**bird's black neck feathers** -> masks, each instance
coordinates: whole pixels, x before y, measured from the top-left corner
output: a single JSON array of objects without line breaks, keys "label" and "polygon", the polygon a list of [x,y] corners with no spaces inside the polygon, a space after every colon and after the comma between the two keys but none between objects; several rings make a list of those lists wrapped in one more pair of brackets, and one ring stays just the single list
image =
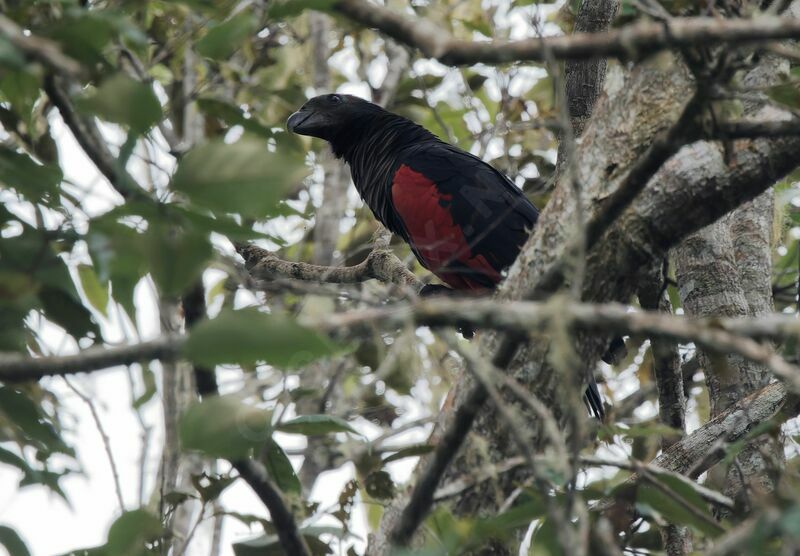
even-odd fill
[{"label": "bird's black neck feathers", "polygon": [[380,221],[394,232],[398,232],[397,225],[393,220],[391,212],[391,187],[392,177],[398,166],[398,155],[406,148],[423,144],[441,142],[438,138],[426,129],[403,117],[386,111],[375,105],[371,105],[353,118],[330,141],[335,157],[343,159],[349,165],[354,183],[360,195]]}]

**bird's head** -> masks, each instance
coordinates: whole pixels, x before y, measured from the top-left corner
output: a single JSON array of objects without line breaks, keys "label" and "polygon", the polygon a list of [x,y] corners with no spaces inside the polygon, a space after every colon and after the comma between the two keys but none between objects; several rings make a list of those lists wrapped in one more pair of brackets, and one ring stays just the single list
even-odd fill
[{"label": "bird's head", "polygon": [[358,124],[359,120],[366,115],[382,111],[377,105],[352,95],[342,94],[325,94],[310,99],[296,112],[291,115],[287,122],[288,130],[297,134],[311,136],[331,141],[343,130],[349,129]]}]

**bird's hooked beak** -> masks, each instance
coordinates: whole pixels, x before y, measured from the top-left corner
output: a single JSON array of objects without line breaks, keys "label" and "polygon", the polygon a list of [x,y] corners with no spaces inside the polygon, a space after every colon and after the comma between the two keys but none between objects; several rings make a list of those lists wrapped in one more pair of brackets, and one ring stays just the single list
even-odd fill
[{"label": "bird's hooked beak", "polygon": [[319,131],[323,127],[326,122],[324,116],[317,112],[306,108],[302,108],[291,115],[287,121],[286,126],[289,131],[295,133],[302,135],[312,135],[316,136],[315,131]]}]

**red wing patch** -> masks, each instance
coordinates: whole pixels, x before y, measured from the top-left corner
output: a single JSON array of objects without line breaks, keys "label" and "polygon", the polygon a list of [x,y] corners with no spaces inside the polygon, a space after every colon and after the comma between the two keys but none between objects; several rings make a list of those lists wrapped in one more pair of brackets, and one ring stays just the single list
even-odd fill
[{"label": "red wing patch", "polygon": [[459,225],[454,222],[449,206],[453,195],[441,193],[433,181],[405,165],[401,165],[394,176],[391,191],[393,204],[405,227],[411,242],[423,264],[447,284],[456,289],[485,289],[487,281],[494,284],[500,281],[501,276],[482,255],[474,256]]}]

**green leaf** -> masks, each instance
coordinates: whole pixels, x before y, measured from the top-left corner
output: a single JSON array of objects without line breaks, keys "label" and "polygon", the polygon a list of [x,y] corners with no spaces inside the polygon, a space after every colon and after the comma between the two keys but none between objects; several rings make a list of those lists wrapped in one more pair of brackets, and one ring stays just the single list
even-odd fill
[{"label": "green leaf", "polygon": [[63,476],[69,474],[69,470],[62,472],[55,472],[42,469],[44,470],[33,470],[32,474],[24,476],[18,485],[21,487],[32,485],[44,485],[58,495],[70,506],[70,503],[65,493],[60,486],[59,481]]},{"label": "green leaf", "polygon": [[217,211],[236,213],[255,218],[260,218],[270,215],[289,189],[308,173],[301,156],[285,149],[274,152],[268,150],[266,143],[246,138],[234,144],[226,144],[220,141],[214,141],[200,146],[187,153],[181,161],[173,179],[173,188],[184,193],[196,204]]},{"label": "green leaf", "polygon": [[782,515],[778,523],[778,525],[784,533],[796,539],[800,537],[800,506],[794,505],[782,511]]},{"label": "green leaf", "polygon": [[[0,73],[0,92],[11,105],[15,113],[19,115],[28,129],[35,129],[34,108],[40,96],[41,77],[32,71],[7,71]],[[2,39],[0,39],[0,50],[2,50]]]},{"label": "green leaf", "polygon": [[64,290],[46,286],[40,290],[39,297],[44,308],[47,318],[61,326],[75,338],[81,338],[92,334],[96,336],[99,335],[99,330],[91,315],[90,311],[66,292]]},{"label": "green leaf", "polygon": [[108,286],[103,286],[98,279],[93,267],[89,265],[80,264],[77,269],[82,289],[91,305],[103,315],[107,317],[107,307],[109,300]]},{"label": "green leaf", "polygon": [[253,450],[261,446],[270,436],[270,412],[244,403],[234,396],[219,396],[206,399],[190,406],[180,420],[180,438],[183,449],[200,451],[210,456],[231,459],[248,457]]},{"label": "green leaf", "polygon": [[162,293],[168,296],[176,296],[184,293],[188,286],[200,277],[206,265],[212,254],[212,247],[206,233],[197,233],[194,229],[165,225],[160,223],[152,224],[146,234],[145,248],[150,259],[150,270]]},{"label": "green leaf", "polygon": [[245,226],[236,222],[234,218],[229,216],[223,215],[208,216],[195,211],[173,205],[168,205],[172,214],[186,219],[188,225],[192,226],[199,230],[203,230],[209,232],[216,232],[223,235],[232,240],[261,239],[267,239],[279,245],[286,243],[280,238],[259,232]]},{"label": "green leaf", "polygon": [[281,314],[265,314],[253,308],[236,311],[225,309],[216,318],[202,322],[192,330],[184,348],[185,356],[198,363],[209,366],[225,363],[253,364],[259,361],[286,368],[301,367],[321,357],[333,354],[335,350],[333,345],[324,337],[309,329],[305,328],[289,317]]},{"label": "green leaf", "polygon": [[[50,489],[55,493],[60,496],[69,504],[65,494],[59,484],[59,479],[64,475],[68,474],[69,470],[62,473],[56,473],[45,470],[34,469],[23,459],[10,451],[0,447],[0,462],[15,467],[24,474],[19,483],[19,488],[29,485],[41,485]],[[42,457],[40,454],[36,457]]]},{"label": "green leaf", "polygon": [[54,196],[62,179],[62,172],[58,167],[38,164],[28,156],[11,150],[5,147],[0,147],[0,184],[14,189],[32,202],[38,202],[49,196]]},{"label": "green leaf", "polygon": [[196,49],[199,54],[205,57],[218,60],[226,59],[232,55],[246,39],[252,35],[256,28],[257,20],[247,11],[242,11],[227,21],[213,26],[208,31],[205,36],[196,42]]},{"label": "green leaf", "polygon": [[[47,19],[53,22],[48,28],[42,29],[41,33],[60,42],[65,53],[85,63],[87,68],[97,65],[116,65],[118,51],[109,47],[112,41],[131,47],[146,47],[148,43],[146,35],[122,13],[109,8],[88,10],[79,8],[72,0],[63,3],[63,17]],[[109,64],[106,54],[113,60],[113,64]]]},{"label": "green leaf", "polygon": [[14,467],[25,474],[32,474],[34,471],[23,458],[0,446],[0,462]]},{"label": "green leaf", "polygon": [[526,527],[532,521],[545,515],[547,510],[546,501],[540,497],[527,497],[511,508],[495,516],[484,519],[477,522],[473,534],[473,538],[477,532],[479,539],[485,539],[494,536],[501,536],[509,533],[521,527]]},{"label": "green leaf", "polygon": [[95,14],[95,10],[76,10],[70,12],[70,16],[56,19],[53,24],[46,32],[47,36],[62,43],[62,47],[66,54],[88,64],[95,64],[104,62],[103,51],[114,35],[114,29],[108,20]]},{"label": "green leaf", "polygon": [[0,543],[7,551],[10,556],[30,556],[30,553],[25,543],[16,531],[9,527],[0,525]]},{"label": "green leaf", "polygon": [[268,16],[277,19],[283,19],[299,15],[306,10],[329,11],[333,6],[336,0],[277,0],[270,3],[268,11]]},{"label": "green leaf", "polygon": [[545,519],[543,523],[537,528],[531,540],[531,544],[529,552],[530,556],[560,556],[564,554],[560,540],[561,538],[553,520],[549,519]]},{"label": "green leaf", "polygon": [[37,404],[23,392],[9,386],[0,386],[0,415],[4,415],[11,424],[15,425],[26,438],[40,449],[48,453],[57,452],[68,454],[72,452],[64,442],[48,418]]},{"label": "green leaf", "polygon": [[141,371],[141,375],[144,388],[144,392],[136,398],[133,401],[132,405],[133,409],[138,409],[153,398],[157,391],[156,375],[155,374],[150,366],[142,366]]},{"label": "green leaf", "polygon": [[189,500],[198,500],[201,498],[192,493],[178,490],[174,490],[164,494],[162,499],[167,504],[175,508],[188,501]]},{"label": "green leaf", "polygon": [[0,36],[0,67],[16,69],[24,69],[26,63],[23,55],[4,37]]},{"label": "green leaf", "polygon": [[158,518],[144,510],[140,509],[123,513],[110,527],[104,552],[109,555],[142,556],[153,554],[147,548],[147,543],[153,542],[164,534],[162,526]]},{"label": "green leaf", "polygon": [[198,108],[205,114],[219,119],[232,126],[237,125],[241,125],[245,130],[268,139],[273,136],[272,130],[258,122],[255,118],[246,116],[240,107],[222,100],[211,98],[201,98],[197,100]]},{"label": "green leaf", "polygon": [[800,86],[794,82],[789,82],[770,87],[767,91],[767,95],[776,102],[794,109],[800,108]]},{"label": "green leaf", "polygon": [[288,457],[280,446],[271,437],[265,446],[263,460],[268,473],[282,491],[299,495],[302,489],[301,484]]},{"label": "green leaf", "polygon": [[637,507],[646,509],[650,508],[662,515],[672,524],[687,525],[707,535],[716,536],[725,530],[716,523],[702,497],[693,489],[691,485],[677,477],[664,473],[652,472],[656,480],[669,490],[669,495],[648,482],[641,484],[637,491]]},{"label": "green leaf", "polygon": [[382,460],[382,464],[387,464],[391,462],[396,461],[410,457],[414,457],[426,454],[432,451],[434,447],[428,444],[421,444],[402,449],[386,457]]},{"label": "green leaf", "polygon": [[347,422],[340,418],[334,416],[321,414],[322,415],[311,415],[301,416],[277,425],[276,430],[287,433],[307,435],[307,436],[328,434],[339,432],[347,432],[359,434],[356,430],[351,427]]},{"label": "green leaf", "polygon": [[489,21],[483,17],[478,17],[472,20],[465,20],[463,19],[459,20],[468,30],[480,33],[481,34],[486,37],[492,37],[493,33]]},{"label": "green leaf", "polygon": [[107,121],[128,126],[132,130],[139,133],[144,133],[160,120],[162,116],[161,106],[151,87],[147,85],[134,80],[123,73],[118,73],[102,82],[93,95],[80,99],[77,103],[82,109],[90,112]]},{"label": "green leaf", "polygon": [[22,299],[36,293],[37,289],[37,284],[33,281],[29,275],[22,272],[0,270],[0,302],[5,303]]},{"label": "green leaf", "polygon": [[209,475],[204,473],[199,475],[192,475],[191,479],[194,486],[200,495],[203,502],[210,502],[218,499],[222,492],[236,480],[236,477],[216,475]]}]

